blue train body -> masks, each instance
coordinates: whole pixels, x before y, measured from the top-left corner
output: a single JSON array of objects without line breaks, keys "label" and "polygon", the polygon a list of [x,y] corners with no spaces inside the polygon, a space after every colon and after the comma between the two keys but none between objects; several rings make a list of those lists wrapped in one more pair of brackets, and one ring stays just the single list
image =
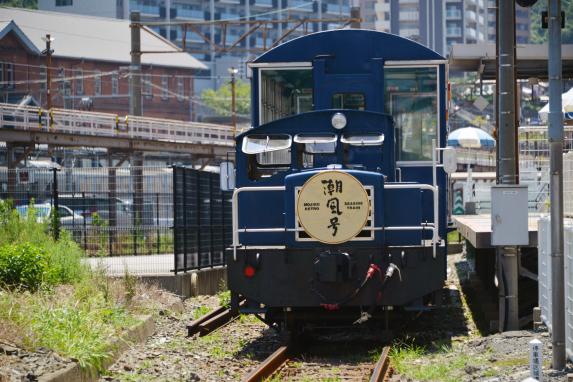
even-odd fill
[{"label": "blue train body", "polygon": [[[382,306],[421,306],[426,298],[442,288],[446,275],[446,175],[436,159],[446,142],[446,61],[440,55],[413,41],[381,32],[351,29],[322,32],[294,39],[267,52],[249,64],[252,75],[252,112],[253,128],[237,137],[236,168],[236,186],[233,199],[234,218],[233,251],[227,254],[228,282],[235,304],[241,296],[246,299],[243,311],[265,313],[269,323],[290,321],[290,317],[314,317],[313,313],[324,312],[335,317],[338,311],[375,310]],[[359,231],[343,241],[336,241],[339,209],[321,206],[323,213],[334,213],[322,228],[333,235],[333,240],[322,239],[308,230],[300,211],[297,207],[304,188],[322,173],[331,174],[345,173],[349,182],[359,181],[367,196],[368,214]],[[354,213],[352,205],[361,202],[345,201],[346,213]],[[308,203],[308,210],[328,199]],[[325,198],[329,191],[323,178]]]}]

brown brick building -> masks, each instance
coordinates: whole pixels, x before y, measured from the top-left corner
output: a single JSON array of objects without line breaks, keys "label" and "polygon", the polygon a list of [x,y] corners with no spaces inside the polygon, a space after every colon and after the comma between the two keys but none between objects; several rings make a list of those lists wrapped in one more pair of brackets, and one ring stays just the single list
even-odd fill
[{"label": "brown brick building", "polygon": [[[47,33],[54,39],[52,43],[53,54],[50,67],[52,107],[71,109],[81,109],[125,115],[129,113],[129,96],[130,30],[128,21],[12,8],[0,8],[0,20],[10,20],[0,22],[0,102],[36,104],[43,107],[47,106],[47,58],[42,53],[46,46],[44,39]],[[193,80],[196,73],[207,67],[187,53],[142,54],[142,70],[143,116],[187,120],[193,115]],[[154,32],[146,28],[141,34],[142,51],[176,51],[176,47]]]}]

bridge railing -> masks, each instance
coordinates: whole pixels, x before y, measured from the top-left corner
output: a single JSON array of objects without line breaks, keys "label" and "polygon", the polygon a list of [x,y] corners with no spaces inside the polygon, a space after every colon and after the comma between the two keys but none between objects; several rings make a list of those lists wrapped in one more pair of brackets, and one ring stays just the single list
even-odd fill
[{"label": "bridge railing", "polygon": [[9,128],[23,130],[40,130],[54,132],[85,135],[117,137],[161,141],[228,146],[232,147],[234,143],[232,127],[223,125],[133,116],[121,117],[115,114],[75,110],[57,109],[46,110],[41,108],[0,103],[0,128]]}]

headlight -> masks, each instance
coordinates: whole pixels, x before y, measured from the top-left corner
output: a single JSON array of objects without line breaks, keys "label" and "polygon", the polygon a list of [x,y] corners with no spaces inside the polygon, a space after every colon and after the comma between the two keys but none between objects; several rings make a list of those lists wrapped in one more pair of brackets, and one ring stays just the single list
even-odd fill
[{"label": "headlight", "polygon": [[347,122],[346,118],[344,114],[337,112],[339,113],[336,113],[332,116],[331,123],[334,128],[339,130],[344,128],[346,126]]}]

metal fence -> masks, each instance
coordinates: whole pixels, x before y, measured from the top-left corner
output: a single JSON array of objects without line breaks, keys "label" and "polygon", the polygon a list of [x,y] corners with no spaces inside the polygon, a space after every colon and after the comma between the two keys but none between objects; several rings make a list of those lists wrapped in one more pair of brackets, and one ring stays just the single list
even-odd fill
[{"label": "metal fence", "polygon": [[[66,168],[60,169],[38,168],[0,169],[0,198],[13,200],[14,204],[21,215],[26,215],[32,206],[35,210],[37,219],[45,221],[57,210],[60,229],[67,231],[84,250],[91,264],[105,267],[110,273],[121,274],[127,269],[132,273],[149,273],[181,271],[214,265],[222,264],[226,233],[226,223],[230,224],[231,205],[226,205],[219,189],[218,174],[201,171],[167,167],[121,167],[117,168]],[[185,183],[173,183],[180,174],[187,174]],[[174,224],[174,210],[176,211],[178,225]]]},{"label": "metal fence", "polygon": [[[551,333],[552,330],[552,308],[551,295],[552,291],[551,278],[551,250],[550,217],[544,217],[539,220],[538,266],[539,284],[539,306],[541,310],[541,318],[543,322],[548,328]],[[573,221],[566,218],[564,226],[564,243],[565,283],[564,287],[565,297],[565,344],[567,357],[569,361],[573,361]]]},{"label": "metal fence", "polygon": [[173,176],[174,238],[175,260],[175,272],[183,271],[224,264],[224,250],[231,244],[232,238],[231,198],[233,193],[221,191],[219,174],[204,172],[188,168],[173,168]]},{"label": "metal fence", "polygon": [[[550,158],[549,153],[549,143],[547,135],[547,126],[521,126],[519,130],[519,166],[520,184],[528,186],[528,207],[530,212],[538,212],[545,213],[549,211],[550,178],[549,171]],[[573,217],[573,126],[565,126],[563,150],[563,157],[564,161],[563,174],[564,214],[568,217]],[[491,209],[491,186],[494,182],[475,182],[464,188],[464,201],[471,201],[475,203],[477,213],[489,213]]]}]

